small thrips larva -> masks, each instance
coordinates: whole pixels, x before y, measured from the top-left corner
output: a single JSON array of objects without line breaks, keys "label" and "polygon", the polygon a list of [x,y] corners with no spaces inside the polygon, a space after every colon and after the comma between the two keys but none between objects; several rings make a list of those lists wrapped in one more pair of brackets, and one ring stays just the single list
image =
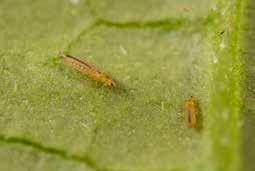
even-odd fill
[{"label": "small thrips larva", "polygon": [[100,82],[104,84],[104,86],[111,87],[116,87],[116,84],[114,80],[109,77],[106,73],[100,70],[94,66],[88,63],[70,55],[68,55],[61,53],[60,55],[64,58],[64,62],[69,66],[73,68],[81,73],[98,82]]},{"label": "small thrips larva", "polygon": [[193,96],[190,96],[185,102],[184,110],[184,114],[185,120],[186,123],[189,128],[195,128],[197,125],[197,112],[195,100]]}]

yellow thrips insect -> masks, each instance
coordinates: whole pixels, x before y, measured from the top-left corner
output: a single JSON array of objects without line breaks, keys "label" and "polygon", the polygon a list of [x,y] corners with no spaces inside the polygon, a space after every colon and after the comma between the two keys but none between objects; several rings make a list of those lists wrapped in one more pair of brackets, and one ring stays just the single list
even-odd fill
[{"label": "yellow thrips insect", "polygon": [[185,102],[184,111],[185,119],[186,123],[189,128],[195,128],[197,125],[197,116],[196,105],[195,100],[193,96],[190,96]]},{"label": "yellow thrips insect", "polygon": [[115,81],[108,76],[105,72],[99,70],[99,69],[92,65],[77,58],[70,55],[61,54],[61,55],[64,59],[64,62],[69,66],[73,68],[83,74],[88,76],[90,78],[98,82],[101,82],[105,85],[103,86],[112,87],[116,87],[116,85]]}]

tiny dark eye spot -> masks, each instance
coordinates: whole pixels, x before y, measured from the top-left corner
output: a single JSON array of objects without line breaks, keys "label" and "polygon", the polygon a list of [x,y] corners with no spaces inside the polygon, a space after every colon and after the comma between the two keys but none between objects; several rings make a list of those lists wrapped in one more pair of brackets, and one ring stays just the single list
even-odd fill
[{"label": "tiny dark eye spot", "polygon": [[117,85],[113,82],[111,82],[110,85],[114,87]]}]

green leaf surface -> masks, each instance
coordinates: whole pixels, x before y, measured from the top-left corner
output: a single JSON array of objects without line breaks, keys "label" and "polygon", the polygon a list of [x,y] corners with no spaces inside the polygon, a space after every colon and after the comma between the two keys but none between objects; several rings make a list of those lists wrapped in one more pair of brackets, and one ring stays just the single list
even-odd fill
[{"label": "green leaf surface", "polygon": [[[245,39],[250,16],[253,10],[247,14],[245,10],[253,5],[242,0],[222,1],[211,0],[207,1],[137,0],[75,0],[65,1],[57,0],[35,1],[29,0],[17,1],[1,0],[0,5],[0,115],[0,170],[89,170],[162,171],[166,170],[177,171],[193,170],[210,171],[220,170],[231,171],[239,170],[242,163],[246,163],[247,168],[255,168],[249,163],[254,152],[241,148],[251,143],[249,139],[251,135],[250,131],[254,119],[242,127],[242,113],[247,113],[248,118],[252,118],[254,93],[249,91],[253,84],[253,65],[248,62],[242,62],[253,54],[250,41]],[[117,82],[117,88],[108,88],[94,82],[66,66],[58,55],[60,51],[79,57],[109,73]],[[197,129],[188,129],[184,122],[183,109],[185,100],[192,95],[196,98],[199,117]],[[246,93],[249,98],[243,97],[242,91]],[[241,149],[245,156],[241,158]]]},{"label": "green leaf surface", "polygon": [[243,21],[242,28],[242,34],[244,35],[241,40],[242,40],[242,44],[241,53],[243,57],[244,73],[245,78],[244,81],[244,86],[243,90],[244,92],[243,97],[244,101],[243,112],[243,128],[241,129],[242,137],[242,143],[241,141],[242,149],[243,165],[243,170],[247,171],[251,171],[255,170],[255,164],[253,161],[255,154],[255,139],[254,135],[255,125],[255,79],[255,57],[254,59],[255,53],[254,47],[255,41],[255,25],[254,21],[255,13],[255,3],[252,1],[248,1],[245,6],[247,10],[243,12],[246,17]]}]

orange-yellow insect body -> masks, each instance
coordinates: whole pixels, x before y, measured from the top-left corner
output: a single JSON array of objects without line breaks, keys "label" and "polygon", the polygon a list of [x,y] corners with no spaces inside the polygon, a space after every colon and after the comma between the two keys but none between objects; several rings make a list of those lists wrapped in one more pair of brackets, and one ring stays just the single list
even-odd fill
[{"label": "orange-yellow insect body", "polygon": [[189,128],[195,128],[197,125],[197,116],[196,105],[195,100],[193,96],[191,96],[186,100],[185,104],[184,108],[185,107],[184,111],[185,119],[186,123]]},{"label": "orange-yellow insect body", "polygon": [[61,55],[64,59],[65,63],[76,70],[86,75],[92,79],[96,81],[101,82],[106,86],[111,87],[115,87],[116,85],[115,81],[110,78],[105,72],[101,71],[97,68],[94,66],[75,57],[68,55],[61,54]]}]

